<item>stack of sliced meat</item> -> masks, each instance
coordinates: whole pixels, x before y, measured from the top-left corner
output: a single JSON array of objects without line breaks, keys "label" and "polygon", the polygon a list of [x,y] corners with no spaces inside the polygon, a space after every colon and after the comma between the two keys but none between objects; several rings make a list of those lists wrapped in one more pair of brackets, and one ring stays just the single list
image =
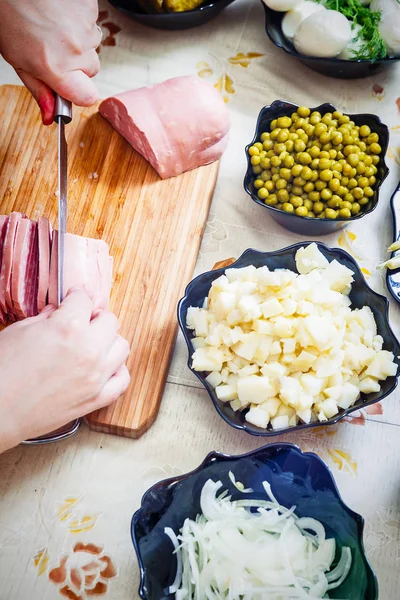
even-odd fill
[{"label": "stack of sliced meat", "polygon": [[[9,216],[0,215],[0,323],[14,322],[38,314],[49,303],[57,305],[57,261],[58,255],[57,230],[53,231],[47,218],[39,218],[38,222],[33,221],[20,213],[14,212]],[[108,246],[104,241],[85,238],[67,233],[65,237],[64,292],[76,285],[83,285],[93,296],[95,308],[108,308],[112,279],[112,259],[109,254]]]}]

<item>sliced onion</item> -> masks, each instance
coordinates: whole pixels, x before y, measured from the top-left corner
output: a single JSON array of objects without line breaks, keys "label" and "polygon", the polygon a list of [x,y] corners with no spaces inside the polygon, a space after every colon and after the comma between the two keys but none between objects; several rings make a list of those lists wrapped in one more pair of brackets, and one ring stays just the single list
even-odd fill
[{"label": "sliced onion", "polygon": [[181,585],[182,579],[182,561],[181,552],[178,540],[175,533],[171,527],[164,528],[164,532],[170,539],[174,547],[174,552],[176,556],[177,562],[177,569],[175,578],[173,583],[169,587],[169,593],[171,594],[176,593],[179,589]]}]

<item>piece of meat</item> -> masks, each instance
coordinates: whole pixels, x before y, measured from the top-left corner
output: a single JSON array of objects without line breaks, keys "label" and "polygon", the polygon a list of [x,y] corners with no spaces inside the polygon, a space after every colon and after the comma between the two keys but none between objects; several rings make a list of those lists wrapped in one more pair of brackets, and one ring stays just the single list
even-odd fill
[{"label": "piece of meat", "polygon": [[[0,215],[0,274],[1,272],[2,259],[3,251],[3,247],[5,236],[8,220],[9,218],[6,216]],[[2,324],[6,324],[6,314],[0,306],[0,323]]]},{"label": "piece of meat", "polygon": [[47,303],[49,283],[50,261],[50,255],[52,232],[51,224],[48,219],[39,216],[38,223],[38,252],[39,256],[38,279],[38,293],[37,300],[38,312],[41,312]]},{"label": "piece of meat", "polygon": [[13,312],[19,319],[30,317],[38,314],[37,300],[38,286],[38,254],[37,223],[27,219],[20,219],[17,225],[12,262],[11,281],[11,296]]},{"label": "piece of meat", "polygon": [[[94,308],[107,309],[111,290],[112,266],[107,245],[104,241],[87,238],[66,233],[64,243],[64,294],[73,286],[84,286],[93,296]],[[50,267],[49,295],[48,302],[57,306],[57,272],[58,250],[58,231],[54,229],[52,245]],[[97,260],[100,254],[102,260]]]},{"label": "piece of meat", "polygon": [[15,320],[13,311],[11,295],[11,274],[13,261],[14,243],[18,224],[23,218],[23,214],[16,212],[12,212],[8,220],[3,247],[3,253],[0,277],[0,307],[2,308],[3,312],[7,314],[10,320]]},{"label": "piece of meat", "polygon": [[139,153],[146,158],[163,179],[175,176],[181,173],[218,160],[226,148],[230,126],[228,110],[219,92],[209,83],[195,76],[185,76],[168,80],[156,85],[125,92],[105,100],[100,104],[99,112],[133,147]]}]

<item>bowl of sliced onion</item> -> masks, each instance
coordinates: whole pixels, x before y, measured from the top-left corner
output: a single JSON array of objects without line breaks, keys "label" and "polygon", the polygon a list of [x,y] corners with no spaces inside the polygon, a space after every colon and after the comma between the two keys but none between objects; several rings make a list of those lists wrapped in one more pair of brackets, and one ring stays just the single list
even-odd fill
[{"label": "bowl of sliced onion", "polygon": [[156,483],[143,497],[140,509],[133,516],[131,530],[141,574],[140,595],[143,600],[187,599],[216,600],[285,600],[329,598],[356,600],[376,600],[378,596],[377,580],[365,555],[363,543],[364,519],[345,505],[339,493],[330,470],[316,454],[303,452],[292,443],[271,444],[241,456],[230,456],[214,452],[210,453],[199,467],[192,472]]},{"label": "bowl of sliced onion", "polygon": [[188,366],[204,386],[221,417],[231,426],[257,436],[269,436],[324,425],[332,425],[350,413],[383,399],[395,389],[400,369],[400,346],[390,326],[388,318],[388,300],[369,287],[354,258],[344,251],[318,242],[303,242],[272,252],[263,252],[247,249],[238,260],[228,267],[201,274],[191,282],[178,306],[178,320],[188,347]]}]

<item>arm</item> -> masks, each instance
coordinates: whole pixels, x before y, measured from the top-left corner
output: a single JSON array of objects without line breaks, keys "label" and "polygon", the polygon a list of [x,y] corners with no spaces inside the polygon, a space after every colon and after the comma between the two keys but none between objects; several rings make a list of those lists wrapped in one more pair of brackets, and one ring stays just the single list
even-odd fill
[{"label": "arm", "polygon": [[12,65],[23,82],[39,104],[44,124],[51,124],[54,111],[54,99],[52,90],[76,104],[82,106],[91,106],[97,99],[97,91],[90,78],[97,74],[100,65],[96,50],[101,40],[101,32],[96,24],[98,9],[97,0],[0,0],[0,54]]},{"label": "arm", "polygon": [[26,319],[10,326],[0,333],[0,453],[27,439],[48,433],[79,417],[105,406],[116,400],[126,389],[129,383],[129,374],[125,364],[129,351],[129,344],[118,333],[118,320],[113,314],[106,311],[93,311],[93,302],[82,289],[72,289],[58,309],[47,306],[39,316]]}]

